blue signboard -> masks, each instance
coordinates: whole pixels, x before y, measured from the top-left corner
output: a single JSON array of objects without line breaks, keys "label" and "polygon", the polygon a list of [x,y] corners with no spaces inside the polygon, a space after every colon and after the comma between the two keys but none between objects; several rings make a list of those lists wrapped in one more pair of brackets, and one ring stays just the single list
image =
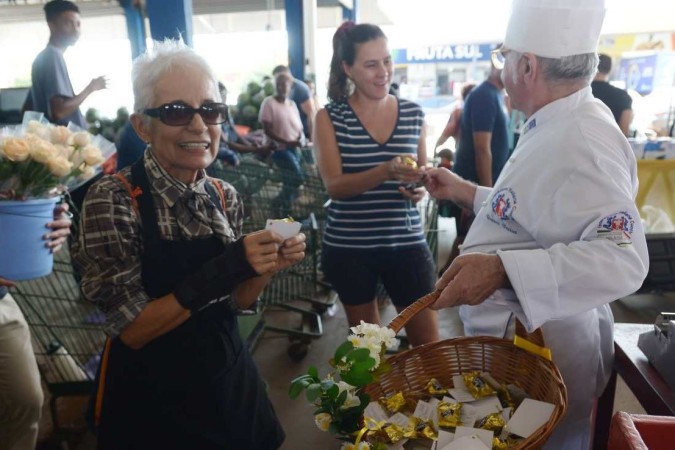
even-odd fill
[{"label": "blue signboard", "polygon": [[621,59],[618,78],[626,83],[626,88],[634,90],[643,95],[649,94],[654,89],[654,80],[656,68],[657,55],[653,54],[652,55],[633,57],[624,57]]},{"label": "blue signboard", "polygon": [[457,62],[488,61],[490,58],[490,53],[498,44],[458,44],[456,45],[436,45],[424,46],[401,49],[394,49],[392,53],[394,64],[438,63],[445,62]]}]

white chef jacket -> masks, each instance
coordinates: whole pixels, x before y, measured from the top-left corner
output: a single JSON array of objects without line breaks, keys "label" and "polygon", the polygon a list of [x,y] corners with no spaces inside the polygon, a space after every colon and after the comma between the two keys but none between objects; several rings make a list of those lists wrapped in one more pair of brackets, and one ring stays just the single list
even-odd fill
[{"label": "white chef jacket", "polygon": [[569,96],[550,103],[539,110],[527,121],[516,149],[493,188],[479,187],[474,198],[475,219],[461,249],[462,254],[474,252],[495,253],[500,256],[513,289],[500,289],[479,306],[461,306],[460,313],[467,335],[488,335],[502,337],[511,335],[515,316],[531,331],[540,326],[568,389],[568,412],[547,444],[547,448],[578,450],[589,448],[593,400],[606,386],[613,358],[613,318],[608,303],[638,290],[647,273],[648,257],[645,236],[634,200],[638,187],[637,170],[634,154],[607,107],[592,96],[589,86]]}]

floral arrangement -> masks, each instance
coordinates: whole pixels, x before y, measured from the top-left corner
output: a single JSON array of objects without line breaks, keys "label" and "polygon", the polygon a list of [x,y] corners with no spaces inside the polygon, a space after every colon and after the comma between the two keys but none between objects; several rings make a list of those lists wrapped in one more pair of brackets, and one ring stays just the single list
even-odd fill
[{"label": "floral arrangement", "polygon": [[337,435],[338,439],[345,441],[341,450],[377,450],[377,448],[361,441],[362,432],[365,428],[363,413],[370,401],[370,396],[363,392],[363,388],[379,378],[379,376],[389,371],[390,367],[384,359],[386,348],[395,344],[395,334],[392,329],[372,324],[368,324],[361,321],[360,325],[350,328],[352,333],[345,342],[338,347],[333,357],[329,362],[333,370],[321,379],[315,366],[310,366],[306,374],[300,376],[292,381],[289,392],[290,398],[296,398],[305,390],[307,400],[318,408],[314,412],[315,423],[320,429]]},{"label": "floral arrangement", "polygon": [[115,153],[114,145],[101,136],[92,136],[89,132],[81,130],[72,124],[67,127],[53,125],[46,121],[40,113],[26,112],[22,125],[0,129],[0,200],[24,200],[30,198],[50,197],[58,195],[67,190],[76,188],[98,173],[101,165],[108,157]]}]

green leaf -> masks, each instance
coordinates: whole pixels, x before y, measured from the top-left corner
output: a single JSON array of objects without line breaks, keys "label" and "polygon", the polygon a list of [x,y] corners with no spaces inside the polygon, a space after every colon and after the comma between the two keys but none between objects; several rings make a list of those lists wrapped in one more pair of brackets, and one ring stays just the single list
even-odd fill
[{"label": "green leaf", "polygon": [[306,392],[306,396],[309,402],[314,402],[317,398],[321,396],[322,392],[320,383],[311,383],[307,388]]},{"label": "green leaf", "polygon": [[347,360],[356,362],[357,361],[363,361],[369,358],[372,359],[370,355],[370,350],[366,348],[360,348],[352,351],[347,355]]},{"label": "green leaf", "polygon": [[363,372],[358,371],[354,372],[351,371],[346,373],[341,374],[342,380],[352,385],[357,387],[361,387],[365,386],[373,381],[373,377],[371,373],[367,371]]},{"label": "green leaf", "polygon": [[317,368],[314,366],[309,366],[307,373],[311,376],[318,379],[319,377]]},{"label": "green leaf", "polygon": [[334,386],[336,386],[335,382],[333,380],[327,379],[329,380],[325,380],[321,381],[321,387],[323,391],[328,391]]},{"label": "green leaf", "polygon": [[338,364],[347,353],[354,349],[354,348],[353,344],[349,341],[345,341],[338,347],[334,355],[334,360],[335,364]]},{"label": "green leaf", "polygon": [[292,400],[293,399],[297,398],[302,391],[303,391],[305,387],[302,383],[298,382],[299,383],[292,383],[289,389],[289,396]]},{"label": "green leaf", "polygon": [[341,407],[339,406],[343,405],[346,400],[348,393],[347,391],[343,391],[341,392],[340,392],[335,401],[336,408],[337,407]]},{"label": "green leaf", "polygon": [[332,384],[334,385],[330,388],[326,390],[326,393],[331,400],[335,400],[337,397],[339,393],[339,389],[337,385],[338,384]]}]

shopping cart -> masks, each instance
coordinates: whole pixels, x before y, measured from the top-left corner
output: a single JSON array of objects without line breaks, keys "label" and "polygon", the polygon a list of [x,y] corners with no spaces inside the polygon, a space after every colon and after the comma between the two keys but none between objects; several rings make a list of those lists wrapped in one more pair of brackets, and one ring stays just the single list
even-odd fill
[{"label": "shopping cart", "polygon": [[[237,167],[215,165],[210,169],[211,175],[229,182],[236,188],[244,200],[245,210],[244,232],[251,232],[265,228],[268,219],[278,219],[288,216],[303,224],[301,229],[307,236],[306,256],[303,261],[277,274],[261,294],[263,313],[277,308],[300,314],[300,324],[294,328],[278,326],[263,320],[263,330],[287,334],[291,342],[287,354],[296,361],[305,357],[311,340],[322,336],[322,315],[337,302],[337,296],[324,281],[320,268],[321,239],[326,220],[325,207],[328,197],[311,157],[311,149],[303,149],[302,179],[289,181],[298,188],[295,199],[287,210],[282,211],[282,204],[279,200],[284,185],[294,174],[285,173],[275,165],[265,163],[253,158],[243,158]],[[296,306],[297,302],[309,303],[309,308]]]},{"label": "shopping cart", "polygon": [[81,297],[76,275],[72,267],[69,251],[64,247],[61,251],[55,254],[54,269],[50,275],[37,279],[18,283],[12,294],[23,313],[30,328],[33,348],[42,377],[50,393],[50,409],[55,432],[63,431],[57,413],[57,401],[60,396],[87,396],[93,392],[94,381],[100,358],[100,353],[106,338],[103,328],[104,317],[94,306]]}]

